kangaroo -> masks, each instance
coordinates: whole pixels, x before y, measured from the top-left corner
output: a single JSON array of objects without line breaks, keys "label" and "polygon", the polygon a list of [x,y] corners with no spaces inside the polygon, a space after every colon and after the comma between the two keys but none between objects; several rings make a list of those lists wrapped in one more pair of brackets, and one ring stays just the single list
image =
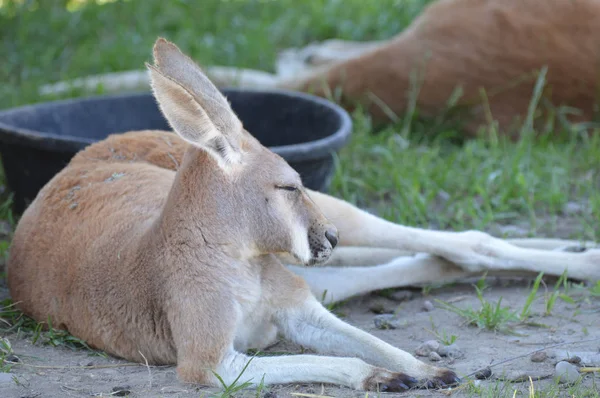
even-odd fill
[{"label": "kangaroo", "polygon": [[[548,117],[557,112],[552,106],[567,106],[578,110],[564,113],[565,118],[572,122],[592,121],[597,100],[600,65],[600,47],[596,42],[600,24],[600,3],[596,0],[502,0],[438,0],[429,5],[404,31],[387,40],[372,42],[355,42],[333,41],[296,52],[290,51],[281,55],[281,66],[295,67],[286,77],[277,82],[278,86],[325,95],[339,91],[343,103],[350,108],[358,102],[364,105],[377,124],[386,123],[409,110],[413,98],[420,113],[435,117],[446,111],[455,94],[462,94],[456,101],[457,108],[467,111],[458,114],[465,119],[466,134],[473,136],[481,126],[495,122],[502,132],[513,134],[526,119],[539,74],[546,68],[545,85],[540,110]],[[293,70],[303,72],[299,78]]]},{"label": "kangaroo", "polygon": [[[153,364],[176,364],[180,380],[218,387],[217,373],[227,383],[232,383],[247,364],[244,376],[257,384],[264,378],[264,384],[324,382],[364,390],[399,391],[421,386],[428,387],[453,385],[461,381],[452,370],[427,365],[407,353],[339,320],[321,305],[306,282],[283,265],[276,255],[287,253],[305,267],[327,261],[338,242],[338,232],[307,193],[298,174],[283,159],[263,146],[244,128],[227,101],[196,64],[171,43],[161,38],[153,45],[154,65],[147,64],[154,96],[180,143],[181,154],[177,171],[160,167],[147,161],[110,161],[86,160],[103,142],[89,146],[42,189],[25,211],[16,229],[8,263],[8,284],[13,299],[24,313],[39,321],[51,320],[54,326],[66,330],[97,348],[124,359]],[[251,358],[243,352],[251,348],[261,349],[273,342],[278,332],[288,339],[330,356],[302,355]],[[148,140],[148,153],[152,152],[152,140]]]},{"label": "kangaroo", "polygon": [[[326,97],[336,97],[349,111],[359,104],[371,115],[374,124],[382,125],[395,120],[415,106],[421,115],[438,116],[445,114],[451,102],[467,137],[475,135],[482,126],[494,125],[499,133],[515,136],[527,118],[538,78],[545,84],[534,118],[546,124],[549,117],[559,122],[565,120],[575,123],[593,121],[598,101],[597,95],[600,72],[600,48],[596,39],[600,33],[600,2],[595,0],[438,0],[428,5],[403,31],[388,39],[369,42],[353,42],[333,39],[301,49],[289,49],[282,52],[277,62],[277,74],[251,70],[218,66],[206,67],[206,74],[219,86],[237,85],[243,87],[281,88],[307,92]],[[91,89],[101,82],[108,90],[145,89],[149,84],[141,72],[130,71],[85,78],[72,82],[74,86]],[[40,88],[41,93],[62,92],[70,87],[64,82]]]}]

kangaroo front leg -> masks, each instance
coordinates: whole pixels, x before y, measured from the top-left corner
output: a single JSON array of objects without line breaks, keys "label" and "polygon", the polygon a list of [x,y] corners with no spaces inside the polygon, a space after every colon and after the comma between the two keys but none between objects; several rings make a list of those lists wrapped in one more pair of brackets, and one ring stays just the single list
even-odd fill
[{"label": "kangaroo front leg", "polygon": [[239,377],[239,383],[249,382],[258,386],[262,381],[265,385],[295,383],[327,383],[346,386],[357,390],[397,392],[406,390],[418,384],[417,380],[405,374],[391,371],[371,365],[358,358],[351,358],[329,357],[313,355],[298,355],[263,357],[253,357],[231,350],[224,358],[216,371],[226,384],[231,384]]},{"label": "kangaroo front leg", "polygon": [[[203,296],[190,294],[188,289],[183,288],[175,295],[169,316],[177,358],[177,372],[183,382],[198,383],[217,387],[221,385],[216,375],[229,385],[243,373],[238,381],[258,384],[262,381],[267,384],[302,383],[333,383],[356,389],[375,391],[402,391],[417,385],[417,380],[404,374],[377,367],[357,358],[326,357],[313,355],[301,355],[251,358],[234,350],[234,339],[239,327],[243,327],[243,320],[237,317],[240,307],[230,300],[227,291],[203,291]],[[292,278],[285,279],[286,273],[280,273],[273,288],[283,290],[287,295],[272,297],[279,305],[294,296],[294,291],[299,292],[300,304],[305,301],[301,297],[311,296],[305,283],[281,266]],[[263,320],[267,323],[272,321],[270,316]],[[200,309],[200,313],[195,313],[189,309]],[[211,318],[206,318],[207,313],[216,315]],[[289,325],[301,329],[303,325]]]},{"label": "kangaroo front leg", "polygon": [[430,366],[418,360],[410,354],[387,343],[366,332],[347,324],[326,310],[314,297],[310,296],[302,305],[282,311],[278,314],[276,323],[280,326],[282,332],[285,337],[297,343],[323,353],[360,358],[368,363],[387,369],[409,375],[420,380],[421,384],[428,387],[453,385],[461,381],[452,370]]}]

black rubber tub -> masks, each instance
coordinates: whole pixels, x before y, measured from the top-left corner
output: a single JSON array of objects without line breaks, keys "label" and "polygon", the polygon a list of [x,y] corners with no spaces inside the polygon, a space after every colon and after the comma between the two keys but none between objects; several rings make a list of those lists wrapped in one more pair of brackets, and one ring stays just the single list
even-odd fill
[{"label": "black rubber tub", "polygon": [[[0,151],[8,187],[14,194],[14,210],[19,214],[34,199],[38,192],[56,173],[60,171],[79,150],[111,134],[143,129],[171,130],[150,93],[101,96],[51,102],[0,111]],[[351,132],[351,119],[343,109],[329,101],[314,96],[296,92],[223,89],[234,110],[243,122],[246,129],[266,146],[286,159],[301,175],[305,186],[314,190],[327,191],[334,169],[333,154],[346,144]]]}]

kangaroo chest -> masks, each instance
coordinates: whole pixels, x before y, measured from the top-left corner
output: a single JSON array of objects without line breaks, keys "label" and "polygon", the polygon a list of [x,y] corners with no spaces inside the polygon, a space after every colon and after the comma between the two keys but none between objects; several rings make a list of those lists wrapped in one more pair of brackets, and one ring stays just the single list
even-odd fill
[{"label": "kangaroo chest", "polygon": [[277,327],[273,321],[274,310],[273,301],[269,299],[269,293],[267,288],[263,284],[260,274],[258,273],[242,275],[235,282],[233,291],[236,303],[237,313],[237,318],[234,345],[234,349],[244,352],[250,349],[262,349],[274,343],[277,335]]}]

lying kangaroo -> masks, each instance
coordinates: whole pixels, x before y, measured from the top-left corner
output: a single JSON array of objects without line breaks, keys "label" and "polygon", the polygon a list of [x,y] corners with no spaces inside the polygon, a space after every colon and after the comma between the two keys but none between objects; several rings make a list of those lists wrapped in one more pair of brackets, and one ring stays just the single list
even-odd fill
[{"label": "lying kangaroo", "polygon": [[[593,121],[597,105],[598,79],[600,72],[600,49],[596,39],[600,32],[600,2],[596,0],[439,0],[429,5],[405,30],[389,39],[372,42],[353,42],[333,40],[299,50],[289,49],[280,54],[276,75],[252,70],[215,66],[206,69],[207,75],[219,86],[237,85],[242,87],[281,88],[311,92],[324,97],[341,93],[340,100],[348,109],[361,102],[377,124],[385,123],[415,106],[422,115],[437,116],[445,112],[454,95],[462,93],[455,104],[465,128],[466,134],[474,134],[480,126],[496,122],[500,132],[513,134],[526,118],[539,74],[546,66],[545,89],[538,108],[546,115],[573,122]],[[91,89],[101,82],[107,91],[148,89],[147,76],[139,70],[77,79],[73,86]],[[69,84],[62,82],[41,88],[41,93],[53,93],[68,90]],[[550,104],[563,109],[556,112]]]},{"label": "lying kangaroo", "polygon": [[177,364],[177,372],[183,381],[219,386],[215,371],[227,383],[232,383],[251,358],[242,352],[250,348],[263,348],[275,340],[277,332],[302,345],[333,356],[300,355],[253,358],[243,375],[256,383],[264,383],[318,382],[333,383],[364,390],[397,391],[420,385],[429,387],[451,385],[460,381],[453,371],[424,364],[409,354],[339,320],[320,304],[303,279],[284,267],[274,254],[289,253],[304,266],[326,262],[338,241],[338,231],[304,190],[299,175],[280,157],[263,146],[245,130],[224,97],[193,62],[171,43],[160,38],[154,45],[154,66],[148,65],[153,91],[164,115],[181,140],[180,166],[176,172],[142,161],[100,162],[85,158],[106,143],[98,143],[83,151],[45,186],[24,213],[16,229],[8,263],[8,282],[11,295],[22,311],[40,322],[50,319],[55,327],[63,328],[97,348],[126,359],[157,364]]},{"label": "lying kangaroo", "polygon": [[[460,115],[470,121],[466,124],[467,132],[473,133],[482,125],[495,120],[502,131],[515,132],[516,122],[524,122],[539,74],[546,66],[544,100],[539,108],[548,110],[548,105],[573,107],[579,111],[563,115],[572,122],[592,121],[596,105],[600,72],[600,50],[596,38],[600,32],[600,2],[596,0],[438,0],[430,5],[401,33],[387,40],[372,42],[331,41],[296,52],[283,53],[279,61],[283,69],[292,70],[277,82],[277,86],[328,95],[339,89],[343,100],[350,105],[357,101],[364,104],[377,122],[384,122],[408,110],[413,94],[421,114],[435,116],[443,113],[458,88],[463,93],[455,104],[470,111]],[[305,76],[297,77],[299,71]]]}]

